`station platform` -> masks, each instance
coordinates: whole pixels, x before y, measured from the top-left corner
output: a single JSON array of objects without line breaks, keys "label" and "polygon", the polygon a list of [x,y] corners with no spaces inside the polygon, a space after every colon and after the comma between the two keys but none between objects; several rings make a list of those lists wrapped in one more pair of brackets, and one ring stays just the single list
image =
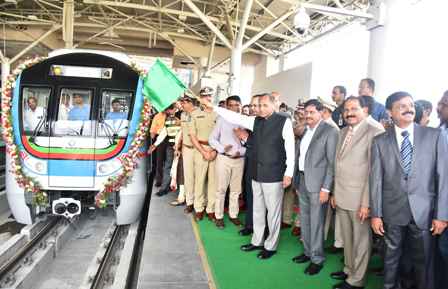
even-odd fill
[{"label": "station platform", "polygon": [[[149,211],[144,247],[141,259],[141,264],[138,285],[139,289],[153,288],[164,289],[180,288],[243,289],[293,289],[297,288],[320,289],[330,288],[341,281],[330,279],[330,273],[342,270],[343,266],[343,254],[328,254],[324,267],[320,273],[314,276],[310,276],[303,274],[307,264],[295,264],[290,260],[295,256],[303,252],[303,248],[297,237],[291,236],[291,230],[286,229],[281,231],[281,239],[277,254],[268,260],[260,260],[256,258],[257,252],[242,252],[239,247],[250,242],[250,236],[244,237],[238,234],[239,229],[225,218],[226,227],[222,230],[217,229],[215,225],[206,218],[199,222],[195,222],[191,215],[186,215],[183,211],[184,207],[172,207],[168,203],[175,198],[175,194],[171,193],[162,197],[152,196]],[[369,273],[366,289],[382,289],[382,279],[374,274]],[[379,267],[380,263],[378,258],[373,258],[371,268]],[[244,219],[243,213],[239,218]]]},{"label": "station platform", "polygon": [[145,239],[141,257],[140,268],[137,289],[204,289],[213,288],[212,279],[209,272],[207,272],[206,260],[201,260],[206,257],[202,253],[203,249],[195,234],[193,220],[191,215],[186,215],[183,211],[184,207],[173,207],[168,204],[175,199],[176,195],[172,193],[162,197],[155,196],[153,188],[153,194],[151,198],[145,235]]}]

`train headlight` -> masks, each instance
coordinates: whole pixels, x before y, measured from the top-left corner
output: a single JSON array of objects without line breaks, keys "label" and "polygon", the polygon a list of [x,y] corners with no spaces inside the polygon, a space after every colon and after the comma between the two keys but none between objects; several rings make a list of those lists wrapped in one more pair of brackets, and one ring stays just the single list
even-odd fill
[{"label": "train headlight", "polygon": [[36,162],[34,166],[36,171],[40,173],[42,173],[44,170],[45,169],[45,165],[41,162],[37,161],[39,162]]},{"label": "train headlight", "polygon": [[117,172],[122,166],[122,165],[121,161],[117,158],[114,159],[102,162],[97,163],[96,172],[97,172],[97,176],[109,176]]},{"label": "train headlight", "polygon": [[98,168],[99,173],[102,174],[107,174],[110,170],[110,166],[107,164],[100,164]]}]

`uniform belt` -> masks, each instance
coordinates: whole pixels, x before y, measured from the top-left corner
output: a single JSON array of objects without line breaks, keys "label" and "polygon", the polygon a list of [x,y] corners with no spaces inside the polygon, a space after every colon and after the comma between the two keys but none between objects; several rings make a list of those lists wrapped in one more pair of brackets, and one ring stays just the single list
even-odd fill
[{"label": "uniform belt", "polygon": [[184,144],[182,145],[185,147],[191,149],[195,148],[194,147],[190,145]]},{"label": "uniform belt", "polygon": [[206,141],[198,140],[199,144],[204,145],[210,146],[209,145],[208,141]]},{"label": "uniform belt", "polygon": [[220,153],[220,155],[222,155],[232,159],[235,159],[244,158],[244,156],[233,156],[227,155],[223,153]]}]

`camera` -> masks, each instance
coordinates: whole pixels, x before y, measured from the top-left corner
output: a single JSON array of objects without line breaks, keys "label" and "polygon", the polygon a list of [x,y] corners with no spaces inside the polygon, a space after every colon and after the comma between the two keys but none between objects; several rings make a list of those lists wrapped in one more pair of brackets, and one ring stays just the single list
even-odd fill
[{"label": "camera", "polygon": [[310,25],[311,20],[309,15],[306,12],[305,8],[301,7],[303,8],[300,8],[297,14],[295,15],[294,20],[294,27],[297,32],[298,33],[302,35],[306,32]]}]

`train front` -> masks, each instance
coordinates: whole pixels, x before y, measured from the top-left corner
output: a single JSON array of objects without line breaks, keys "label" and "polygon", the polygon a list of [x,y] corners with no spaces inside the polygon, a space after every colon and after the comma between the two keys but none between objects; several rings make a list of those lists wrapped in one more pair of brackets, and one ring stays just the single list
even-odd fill
[{"label": "train front", "polygon": [[[46,197],[36,201],[35,192],[20,185],[11,167],[11,155],[7,161],[6,190],[11,211],[18,222],[28,224],[35,222],[37,216],[44,214],[54,214],[71,218],[85,211],[95,210],[95,198],[100,191],[104,191],[105,184],[119,178],[123,171],[123,155],[128,153],[139,124],[143,105],[142,81],[138,74],[128,65],[110,56],[92,53],[68,53],[47,59],[22,71],[17,79],[13,93],[12,110],[12,119],[14,140],[19,149],[19,158],[23,173],[37,184]],[[130,224],[138,219],[146,192],[146,163],[143,157],[138,160],[137,165],[127,183],[112,191],[104,198],[107,205],[115,207],[117,224]],[[141,146],[140,151],[144,152],[146,148]]]}]

